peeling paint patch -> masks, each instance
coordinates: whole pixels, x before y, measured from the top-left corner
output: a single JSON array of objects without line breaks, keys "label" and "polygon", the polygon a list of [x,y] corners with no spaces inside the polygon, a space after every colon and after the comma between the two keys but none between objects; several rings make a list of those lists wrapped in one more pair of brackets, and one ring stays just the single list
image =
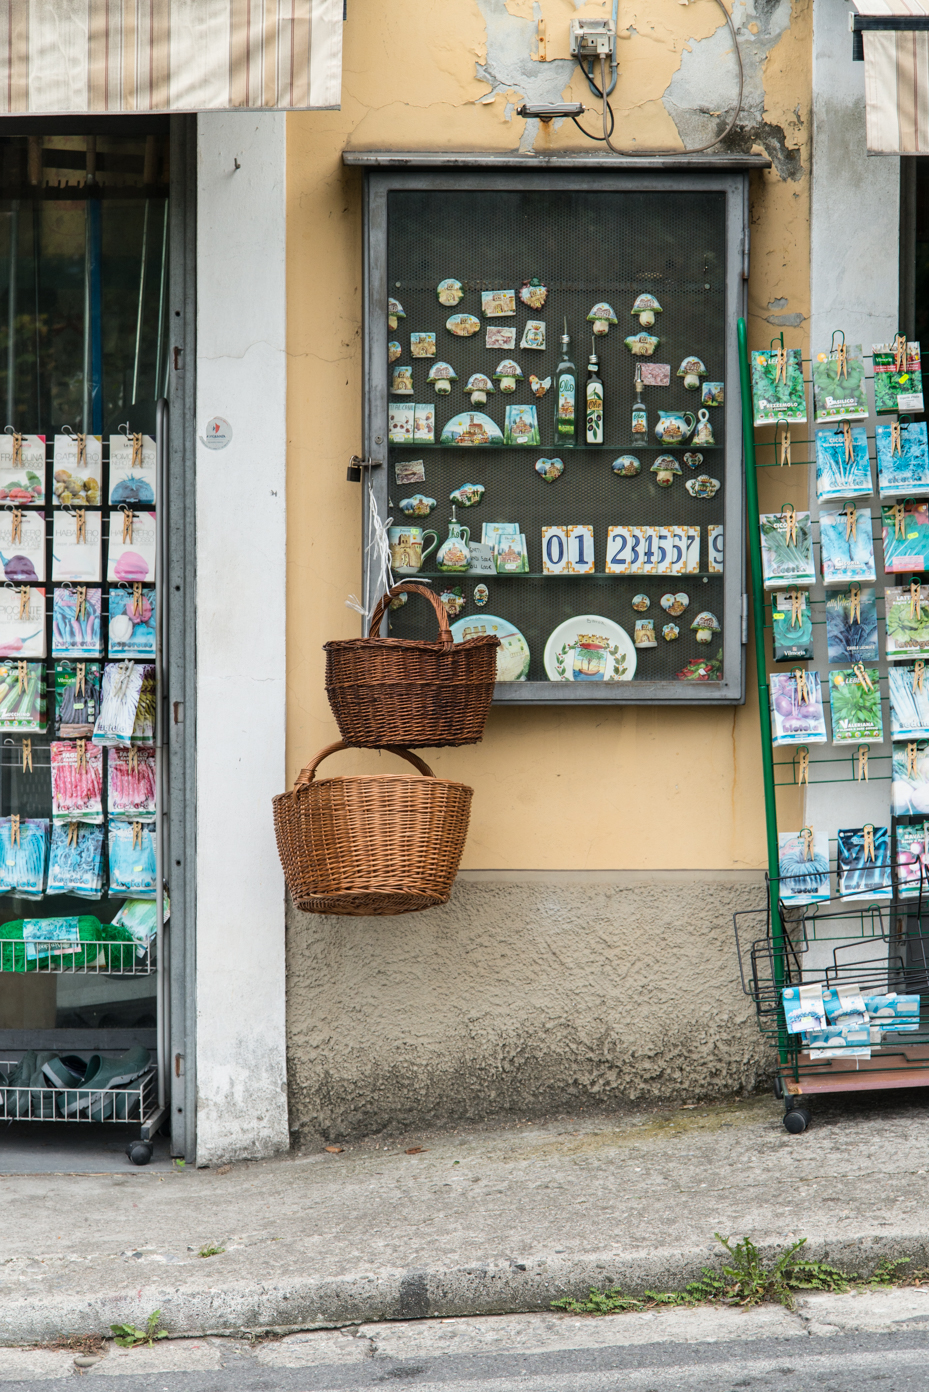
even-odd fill
[{"label": "peeling paint patch", "polygon": [[787,298],[779,298],[768,302],[767,307],[769,310],[780,311],[786,309],[788,302]]},{"label": "peeling paint patch", "polygon": [[770,324],[779,327],[790,327],[794,328],[798,327],[806,321],[806,316],[798,312],[774,315],[765,316],[765,320]]}]

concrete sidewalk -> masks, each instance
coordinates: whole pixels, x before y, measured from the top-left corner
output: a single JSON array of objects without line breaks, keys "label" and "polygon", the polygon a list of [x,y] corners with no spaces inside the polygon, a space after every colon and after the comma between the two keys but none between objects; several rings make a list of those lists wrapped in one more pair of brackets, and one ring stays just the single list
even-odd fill
[{"label": "concrete sidewalk", "polygon": [[[218,1170],[127,1171],[100,1175],[6,1175],[0,1179],[0,1343],[43,1342],[64,1334],[108,1333],[112,1322],[143,1321],[156,1308],[172,1334],[308,1328],[399,1319],[547,1309],[553,1299],[616,1283],[631,1291],[679,1288],[721,1257],[713,1232],[775,1246],[806,1236],[809,1254],[866,1273],[883,1257],[907,1256],[929,1266],[929,1115],[924,1092],[853,1097],[818,1103],[813,1128],[797,1137],[786,1134],[774,1099],[492,1128],[353,1144],[337,1155],[322,1151]],[[226,1248],[220,1256],[198,1257],[205,1244]]]}]

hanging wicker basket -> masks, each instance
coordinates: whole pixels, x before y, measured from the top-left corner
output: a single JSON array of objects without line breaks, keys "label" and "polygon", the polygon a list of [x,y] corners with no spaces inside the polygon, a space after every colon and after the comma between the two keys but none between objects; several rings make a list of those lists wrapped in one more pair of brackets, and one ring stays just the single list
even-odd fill
[{"label": "hanging wicker basket", "polygon": [[[368,638],[327,642],[326,691],[343,740],[350,745],[374,748],[459,746],[480,741],[495,687],[497,637],[481,635],[456,644],[452,639],[445,604],[426,586],[402,582],[382,597],[374,611]],[[376,637],[391,598],[403,593],[424,596],[433,606],[440,626],[436,641]]]},{"label": "hanging wicker basket", "polygon": [[422,779],[404,775],[338,776],[315,781],[316,770],[324,758],[350,746],[340,741],[322,750],[301,772],[292,791],[273,798],[275,831],[286,882],[297,908],[307,912],[350,915],[392,915],[431,908],[448,902],[467,834],[473,789],[461,783],[436,778],[421,758],[399,747],[388,751],[407,760],[423,775]]}]

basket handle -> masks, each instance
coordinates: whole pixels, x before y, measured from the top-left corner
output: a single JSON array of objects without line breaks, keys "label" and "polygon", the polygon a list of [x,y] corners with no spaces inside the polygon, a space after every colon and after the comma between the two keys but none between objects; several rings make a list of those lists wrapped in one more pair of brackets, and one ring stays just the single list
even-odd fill
[{"label": "basket handle", "polygon": [[[299,787],[309,785],[314,779],[317,768],[325,758],[335,753],[355,746],[340,741],[332,744],[321,750],[301,772],[298,776],[294,785],[295,789]],[[421,759],[409,750],[398,746],[383,746],[387,751],[405,759],[426,777],[435,777],[432,769]]]},{"label": "basket handle", "polygon": [[401,593],[417,594],[428,599],[435,611],[439,626],[438,643],[451,648],[453,640],[450,630],[447,610],[441,599],[430,589],[425,586],[408,582],[401,582],[390,589],[378,602],[372,614],[369,632],[369,637],[377,636],[386,610],[391,600]]}]

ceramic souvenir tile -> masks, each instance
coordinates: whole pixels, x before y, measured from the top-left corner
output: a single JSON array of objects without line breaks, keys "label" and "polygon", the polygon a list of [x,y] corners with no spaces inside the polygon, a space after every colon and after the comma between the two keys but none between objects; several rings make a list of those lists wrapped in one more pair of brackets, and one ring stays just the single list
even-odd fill
[{"label": "ceramic souvenir tile", "polygon": [[643,361],[639,368],[640,379],[643,386],[666,387],[670,386],[671,378],[671,364],[665,364]]},{"label": "ceramic souvenir tile", "polygon": [[771,673],[769,681],[772,722],[772,743],[776,746],[800,745],[814,743],[826,743],[827,739],[819,673],[808,670],[801,673],[799,681],[796,673]]},{"label": "ceramic souvenir tile", "polygon": [[671,540],[670,546],[671,552],[670,574],[677,575],[684,574],[686,569],[687,541],[687,529],[683,527],[673,527],[670,532]]},{"label": "ceramic souvenir tile", "polygon": [[657,573],[659,553],[658,544],[658,528],[647,526],[640,529],[643,535],[643,573],[653,575]]},{"label": "ceramic souvenir tile", "polygon": [[465,447],[477,447],[504,443],[503,433],[493,420],[485,414],[474,411],[466,411],[456,415],[447,422],[441,432],[440,443]]},{"label": "ceramic souvenir tile", "polygon": [[101,504],[102,470],[102,436],[60,434],[54,436],[53,455],[53,506],[97,507]]},{"label": "ceramic souvenir tile", "polygon": [[773,655],[776,662],[795,662],[813,659],[813,636],[811,611],[807,593],[799,588],[776,593],[771,596]]},{"label": "ceramic souvenir tile", "polygon": [[388,343],[388,364],[396,363],[402,355],[402,345],[397,341],[392,341]]},{"label": "ceramic souvenir tile", "polygon": [[909,501],[882,506],[882,530],[885,573],[918,572],[929,569],[929,501]]},{"label": "ceramic souvenir tile", "polygon": [[493,325],[488,325],[486,329],[485,345],[489,349],[512,351],[516,349],[517,330],[515,326]]},{"label": "ceramic souvenir tile", "polygon": [[845,586],[854,581],[873,584],[876,580],[871,515],[869,509],[860,509],[850,502],[843,510],[834,512],[820,512],[820,547],[823,582],[826,587]]},{"label": "ceramic souvenir tile", "polygon": [[723,525],[719,524],[707,526],[708,552],[708,572],[714,574],[724,574],[724,529]]},{"label": "ceramic souvenir tile", "polygon": [[812,365],[816,423],[838,420],[865,419],[869,415],[865,390],[865,367],[861,345],[842,345],[827,352],[817,354]]},{"label": "ceramic souvenir tile", "polygon": [[420,494],[416,494],[410,497],[400,499],[397,505],[402,513],[408,518],[429,516],[436,505],[436,499]]},{"label": "ceramic souvenir tile", "polygon": [[897,823],[895,829],[895,843],[896,853],[895,862],[898,898],[929,896],[929,821],[918,825]]},{"label": "ceramic souvenir tile", "polygon": [[829,672],[831,722],[833,744],[852,743],[883,743],[883,728],[878,667],[859,665],[855,668]]},{"label": "ceramic souvenir tile", "polygon": [[480,504],[486,490],[484,485],[469,483],[464,483],[449,495],[450,501],[464,508],[474,507]]},{"label": "ceramic souvenir tile", "polygon": [[0,656],[16,658],[44,658],[46,654],[45,589],[41,587],[19,587],[1,586],[0,591]]},{"label": "ceramic souvenir tile", "polygon": [[921,371],[920,344],[916,342],[900,343],[903,349],[902,360],[899,365],[894,343],[872,345],[874,370],[875,414],[898,413],[922,413],[924,409]]},{"label": "ceramic souvenir tile", "polygon": [[425,469],[423,460],[401,462],[395,465],[395,478],[398,485],[404,486],[425,481]]},{"label": "ceramic souvenir tile", "polygon": [[825,604],[828,651],[828,659],[831,664],[840,663],[876,662],[879,655],[876,597],[873,589],[853,586],[847,591],[827,596]]},{"label": "ceramic souvenir tile", "polygon": [[816,431],[817,495],[820,502],[835,499],[869,495],[873,492],[866,429],[862,426],[853,426],[851,430],[851,451],[847,444],[844,429]]},{"label": "ceramic souvenir tile", "polygon": [[45,580],[46,523],[44,511],[19,511],[18,519],[14,519],[14,508],[3,508],[0,512],[0,563],[3,567],[4,580],[9,583],[20,584]]},{"label": "ceramic souvenir tile", "polygon": [[102,615],[102,588],[67,585],[53,588],[53,619],[52,656],[74,658],[99,657],[103,654]]},{"label": "ceramic souvenir tile", "polygon": [[884,423],[876,426],[875,435],[880,497],[925,495],[929,489],[929,439],[926,422],[903,422],[898,425]]},{"label": "ceramic souvenir tile", "polygon": [[904,587],[886,587],[884,596],[886,640],[886,656],[888,660],[910,657],[924,659],[929,655],[929,585],[914,585]]},{"label": "ceramic souvenir tile", "polygon": [[414,442],[421,443],[433,443],[435,432],[435,407],[431,404],[427,403],[414,406]]},{"label": "ceramic souvenir tile", "polygon": [[929,744],[911,741],[905,744],[900,743],[893,745],[892,766],[892,808],[894,816],[926,816],[929,812]]},{"label": "ceramic souvenir tile", "polygon": [[815,583],[816,576],[813,564],[811,519],[809,512],[760,514],[764,584],[765,589],[781,589],[786,584],[808,586]]},{"label": "ceramic souvenir tile", "polygon": [[569,569],[567,528],[562,526],[542,526],[542,555],[543,571],[547,574],[561,574]]},{"label": "ceramic souvenir tile", "polygon": [[867,900],[890,899],[893,893],[889,831],[887,827],[870,826],[863,828],[839,829],[837,833],[837,884],[840,897]]},{"label": "ceramic souvenir tile", "polygon": [[432,332],[416,332],[410,334],[410,350],[412,358],[434,358],[436,354],[436,334]]},{"label": "ceramic souvenir tile", "polygon": [[686,530],[687,534],[687,547],[686,574],[698,574],[700,570],[700,526],[688,526]]},{"label": "ceramic souvenir tile", "polygon": [[463,297],[464,291],[461,282],[453,278],[446,278],[439,282],[437,289],[437,297],[440,304],[449,307],[453,307],[458,304]]},{"label": "ceramic souvenir tile", "polygon": [[505,425],[505,443],[509,445],[529,445],[538,446],[540,442],[537,408],[534,404],[524,405],[511,403],[506,406]]},{"label": "ceramic souvenir tile", "polygon": [[485,318],[500,318],[515,315],[516,311],[516,290],[481,291],[481,302],[482,312]]},{"label": "ceramic souvenir tile", "polygon": [[755,427],[780,421],[803,423],[807,420],[806,402],[800,349],[775,350],[754,350],[751,355],[752,389]]},{"label": "ceramic souvenir tile", "polygon": [[499,537],[503,536],[519,538],[520,532],[520,524],[516,522],[498,522],[486,522],[482,523],[481,538],[482,543],[494,546]]},{"label": "ceramic souvenir tile", "polygon": [[445,326],[453,335],[461,337],[471,336],[479,331],[481,326],[480,320],[476,316],[464,313],[449,316]]},{"label": "ceramic souvenir tile", "polygon": [[520,301],[531,310],[539,310],[544,307],[549,290],[535,276],[524,282],[519,292]]},{"label": "ceramic souvenir tile", "polygon": [[[71,581],[81,583],[99,583],[101,579],[101,547],[102,515],[100,511],[87,509],[75,512],[60,510],[53,514],[52,573],[53,581]],[[83,519],[83,533],[79,532],[79,526]]]},{"label": "ceramic souvenir tile", "polygon": [[799,905],[827,901],[830,897],[828,839],[823,836],[819,847],[814,829],[807,828],[802,832],[786,832],[778,834],[779,856],[779,900],[786,905]]},{"label": "ceramic souvenir tile", "polygon": [[126,435],[121,432],[109,436],[109,501],[111,505],[150,506],[156,503],[157,479],[155,442],[153,437],[144,434]]},{"label": "ceramic souvenir tile", "polygon": [[568,527],[568,553],[571,572],[578,574],[593,573],[595,569],[594,556],[594,530],[592,526],[586,525],[573,525]]},{"label": "ceramic souvenir tile", "polygon": [[45,437],[37,435],[18,435],[0,434],[0,503],[16,504],[21,506],[40,505],[45,504]]},{"label": "ceramic souvenir tile", "polygon": [[398,365],[393,368],[391,380],[390,392],[395,395],[405,395],[412,396],[414,392],[412,372],[412,365]]},{"label": "ceramic souvenir tile", "polygon": [[634,630],[634,643],[637,648],[650,648],[657,647],[654,619],[641,619],[635,621]]},{"label": "ceramic souvenir tile", "polygon": [[153,581],[155,577],[157,534],[156,514],[149,512],[133,512],[131,536],[123,540],[124,532],[121,515],[111,515],[108,552],[107,577],[108,582],[124,582]]},{"label": "ceramic souvenir tile", "polygon": [[701,399],[703,407],[721,407],[724,403],[724,382],[702,382]]},{"label": "ceramic souvenir tile", "polygon": [[494,542],[494,567],[497,575],[527,573],[529,569],[527,548],[524,535],[515,536],[499,535]]},{"label": "ceramic souvenir tile", "polygon": [[909,741],[929,738],[929,671],[923,663],[922,670],[915,665],[899,663],[888,667],[888,678],[891,740],[896,741]]},{"label": "ceramic souvenir tile", "polygon": [[525,326],[519,346],[524,349],[545,350],[545,325],[544,321],[528,320]]},{"label": "ceramic souvenir tile", "polygon": [[626,574],[630,571],[631,541],[630,528],[623,526],[610,526],[608,529],[605,568],[605,572],[609,574]]},{"label": "ceramic souvenir tile", "polygon": [[414,431],[414,415],[415,407],[411,404],[390,403],[388,410],[388,433],[389,443],[400,444],[412,443]]}]

